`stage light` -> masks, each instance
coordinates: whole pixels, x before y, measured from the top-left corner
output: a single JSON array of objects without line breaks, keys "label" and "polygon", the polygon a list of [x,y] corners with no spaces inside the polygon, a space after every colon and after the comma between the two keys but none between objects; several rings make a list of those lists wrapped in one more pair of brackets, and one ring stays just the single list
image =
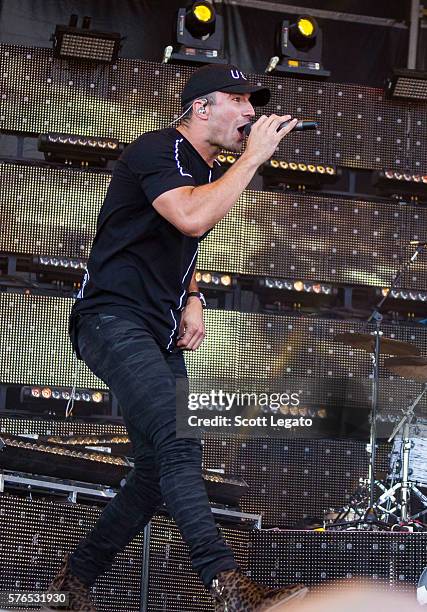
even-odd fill
[{"label": "stage light", "polygon": [[296,22],[288,27],[288,35],[289,39],[297,49],[304,49],[311,45],[317,36],[318,28],[317,23],[312,17],[307,16],[305,17],[299,17]]},{"label": "stage light", "polygon": [[333,166],[327,166],[311,164],[306,162],[297,162],[272,158],[261,166],[260,173],[263,177],[264,181],[264,190],[281,183],[300,185],[309,185],[315,188],[319,188],[326,183],[330,184],[336,182],[341,174],[341,169]]},{"label": "stage light", "polygon": [[71,268],[78,270],[86,270],[86,261],[82,260],[73,259],[67,258],[60,258],[41,256],[36,258],[34,262],[44,266],[55,267],[59,267],[67,269]]},{"label": "stage light", "polygon": [[387,78],[385,86],[385,92],[387,96],[391,98],[410,99],[420,101],[427,100],[427,72],[408,69],[393,69],[392,75]]},{"label": "stage light", "polygon": [[402,194],[406,194],[414,196],[422,196],[427,197],[427,176],[417,173],[405,172],[388,169],[373,172],[373,182],[379,193],[386,195]]},{"label": "stage light", "polygon": [[196,271],[195,278],[196,282],[217,287],[224,286],[222,287],[227,287],[231,286],[232,282],[232,277],[228,274],[223,274],[214,272],[202,271]]},{"label": "stage light", "polygon": [[222,167],[226,170],[232,165],[236,162],[239,157],[231,154],[227,154],[227,155],[221,153],[217,155],[216,160],[220,163]]},{"label": "stage light", "polygon": [[266,278],[261,281],[261,286],[267,287],[267,288],[284,290],[320,294],[332,294],[332,286],[320,283],[315,281],[282,279]]},{"label": "stage light", "polygon": [[195,2],[186,12],[185,25],[189,32],[196,38],[202,38],[211,35],[215,30],[215,25],[216,17],[214,7],[208,2]]},{"label": "stage light", "polygon": [[211,21],[214,14],[211,7],[203,3],[196,3],[193,7],[193,12],[197,19],[202,22],[207,23]]},{"label": "stage light", "polygon": [[108,160],[114,160],[118,158],[124,149],[124,145],[121,145],[118,139],[97,137],[88,137],[70,134],[47,133],[45,134],[40,134],[38,141],[38,150],[45,153],[45,160],[78,165],[84,164],[92,166],[105,167]]},{"label": "stage light", "polygon": [[41,392],[41,396],[45,399],[50,399],[52,395],[52,390],[48,387],[44,387]]},{"label": "stage light", "polygon": [[[43,400],[70,400],[71,393],[69,389],[62,387],[54,387],[46,386],[42,388],[35,386],[25,386],[21,388],[20,398],[22,403],[32,399]],[[74,400],[79,401],[102,403],[109,402],[109,393],[96,390],[82,390],[76,389],[73,394]]]},{"label": "stage light", "polygon": [[383,296],[388,295],[390,298],[395,299],[419,301],[423,302],[427,301],[427,292],[423,291],[409,290],[394,289],[390,292],[388,288],[382,288],[377,291],[378,294]]},{"label": "stage light", "polygon": [[278,37],[278,55],[271,57],[265,71],[268,73],[273,72],[290,76],[295,75],[301,77],[321,78],[324,79],[330,76],[330,72],[323,69],[321,64],[322,46],[322,33],[315,19],[309,16],[301,16],[293,23],[286,20],[282,21]]},{"label": "stage light", "polygon": [[172,62],[187,62],[203,64],[210,63],[225,63],[224,50],[223,17],[217,13],[213,3],[209,0],[193,2],[186,8],[180,8],[178,12],[176,34],[176,47],[169,45],[164,49],[163,63]]},{"label": "stage light", "polygon": [[121,47],[121,37],[119,33],[113,32],[105,32],[90,30],[90,18],[86,17],[83,18],[82,28],[77,27],[78,15],[72,15],[68,26],[61,25],[57,25],[52,39],[53,43],[54,56],[60,58],[75,59],[85,61],[113,63],[117,60],[118,54]]}]

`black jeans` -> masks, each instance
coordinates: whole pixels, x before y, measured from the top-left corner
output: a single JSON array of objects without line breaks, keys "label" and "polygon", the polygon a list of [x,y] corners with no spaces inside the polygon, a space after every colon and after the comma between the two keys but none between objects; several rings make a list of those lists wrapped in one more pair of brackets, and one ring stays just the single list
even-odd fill
[{"label": "black jeans", "polygon": [[202,451],[200,443],[195,440],[176,438],[176,378],[188,376],[182,352],[169,353],[161,349],[150,333],[138,324],[120,318],[102,314],[82,315],[78,322],[78,343],[80,354],[90,369],[108,385],[119,401],[127,430],[133,446],[135,465],[125,485],[106,507],[92,531],[80,543],[71,557],[71,571],[89,586],[112,564],[115,556],[144,528],[163,501],[189,547],[192,564],[207,587],[218,572],[236,567],[232,552],[225,544],[214,522],[201,472]]}]

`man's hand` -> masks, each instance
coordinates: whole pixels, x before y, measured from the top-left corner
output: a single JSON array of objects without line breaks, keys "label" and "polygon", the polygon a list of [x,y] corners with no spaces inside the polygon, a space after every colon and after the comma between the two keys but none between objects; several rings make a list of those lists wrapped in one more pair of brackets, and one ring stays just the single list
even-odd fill
[{"label": "man's hand", "polygon": [[[294,128],[298,121],[296,118],[292,119],[290,115],[286,115],[280,116],[273,114],[269,116],[263,115],[252,125],[245,152],[241,155],[254,159],[259,166],[266,161],[273,155],[281,140]],[[278,130],[280,124],[289,121],[288,125]]]},{"label": "man's hand", "polygon": [[177,347],[187,350],[191,350],[195,351],[201,344],[205,336],[205,327],[203,319],[203,311],[201,301],[196,297],[190,297],[187,302],[182,314],[178,338]]}]

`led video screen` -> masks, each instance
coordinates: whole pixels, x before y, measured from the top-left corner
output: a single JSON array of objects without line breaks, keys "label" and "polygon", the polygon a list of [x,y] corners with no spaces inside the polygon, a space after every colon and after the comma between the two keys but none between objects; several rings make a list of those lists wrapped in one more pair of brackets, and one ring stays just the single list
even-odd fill
[{"label": "led video screen", "polygon": [[[424,239],[427,234],[427,212],[424,208],[392,203],[377,203],[299,194],[279,194],[246,190],[228,214],[202,243],[198,264],[200,269],[245,275],[322,281],[331,283],[385,287],[389,285],[402,259],[408,259],[415,250],[409,247],[409,240]],[[18,254],[87,259],[95,232],[96,220],[110,180],[109,173],[45,167],[2,162],[0,166],[0,196],[2,204],[2,231],[0,235],[0,252]],[[401,278],[400,285],[404,289],[424,290],[427,286],[427,257],[422,253]]]},{"label": "led video screen", "polygon": [[[329,393],[334,392],[339,399],[357,389],[358,382],[362,380],[369,392],[372,362],[370,352],[336,341],[335,336],[339,333],[360,331],[363,323],[306,317],[252,314],[208,309],[206,315],[207,336],[199,351],[185,354],[190,377],[196,382],[231,381],[235,387],[257,391],[289,381],[296,381],[300,384],[316,381],[314,402],[335,402]],[[1,383],[72,386],[75,375],[77,387],[101,388],[105,386],[87,368],[84,363],[80,363],[77,372],[67,333],[67,317],[72,304],[72,299],[8,293],[0,295],[0,325],[2,340],[0,347]],[[381,360],[381,406],[383,410],[398,410],[407,404],[408,398],[419,393],[422,385],[393,375],[384,368]],[[381,328],[385,337],[405,342],[427,355],[427,332],[424,328],[406,325],[398,327],[388,323]]]},{"label": "led video screen", "polygon": [[[115,65],[90,66],[74,61],[53,58],[51,49],[15,46],[4,44],[0,46],[0,61],[4,92],[0,120],[0,130],[35,134],[54,131],[117,138],[126,144],[146,131],[165,127],[180,115],[180,91],[193,69],[187,66],[166,65],[139,60],[119,59]],[[380,169],[388,167],[415,172],[425,172],[427,165],[427,122],[423,110],[410,103],[384,99],[383,90],[359,86],[317,82],[265,75],[247,75],[251,82],[270,86],[273,95],[268,105],[256,112],[290,114],[301,119],[313,119],[319,122],[319,130],[308,133],[294,133],[282,141],[277,156],[288,161]]]}]

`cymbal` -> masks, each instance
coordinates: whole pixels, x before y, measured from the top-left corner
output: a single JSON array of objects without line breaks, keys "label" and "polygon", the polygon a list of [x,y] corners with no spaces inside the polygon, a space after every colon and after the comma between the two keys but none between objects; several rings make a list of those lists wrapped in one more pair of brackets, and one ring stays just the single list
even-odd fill
[{"label": "cymbal", "polygon": [[[381,336],[380,343],[380,354],[385,354],[401,356],[414,356],[420,354],[420,350],[416,346],[409,343],[388,338],[384,336]],[[334,340],[347,344],[354,348],[364,350],[373,353],[375,350],[375,336],[367,333],[342,333],[335,336]]]},{"label": "cymbal", "polygon": [[384,360],[384,366],[390,371],[404,378],[420,382],[427,382],[427,357],[422,357],[411,356],[407,357],[393,357]]}]

